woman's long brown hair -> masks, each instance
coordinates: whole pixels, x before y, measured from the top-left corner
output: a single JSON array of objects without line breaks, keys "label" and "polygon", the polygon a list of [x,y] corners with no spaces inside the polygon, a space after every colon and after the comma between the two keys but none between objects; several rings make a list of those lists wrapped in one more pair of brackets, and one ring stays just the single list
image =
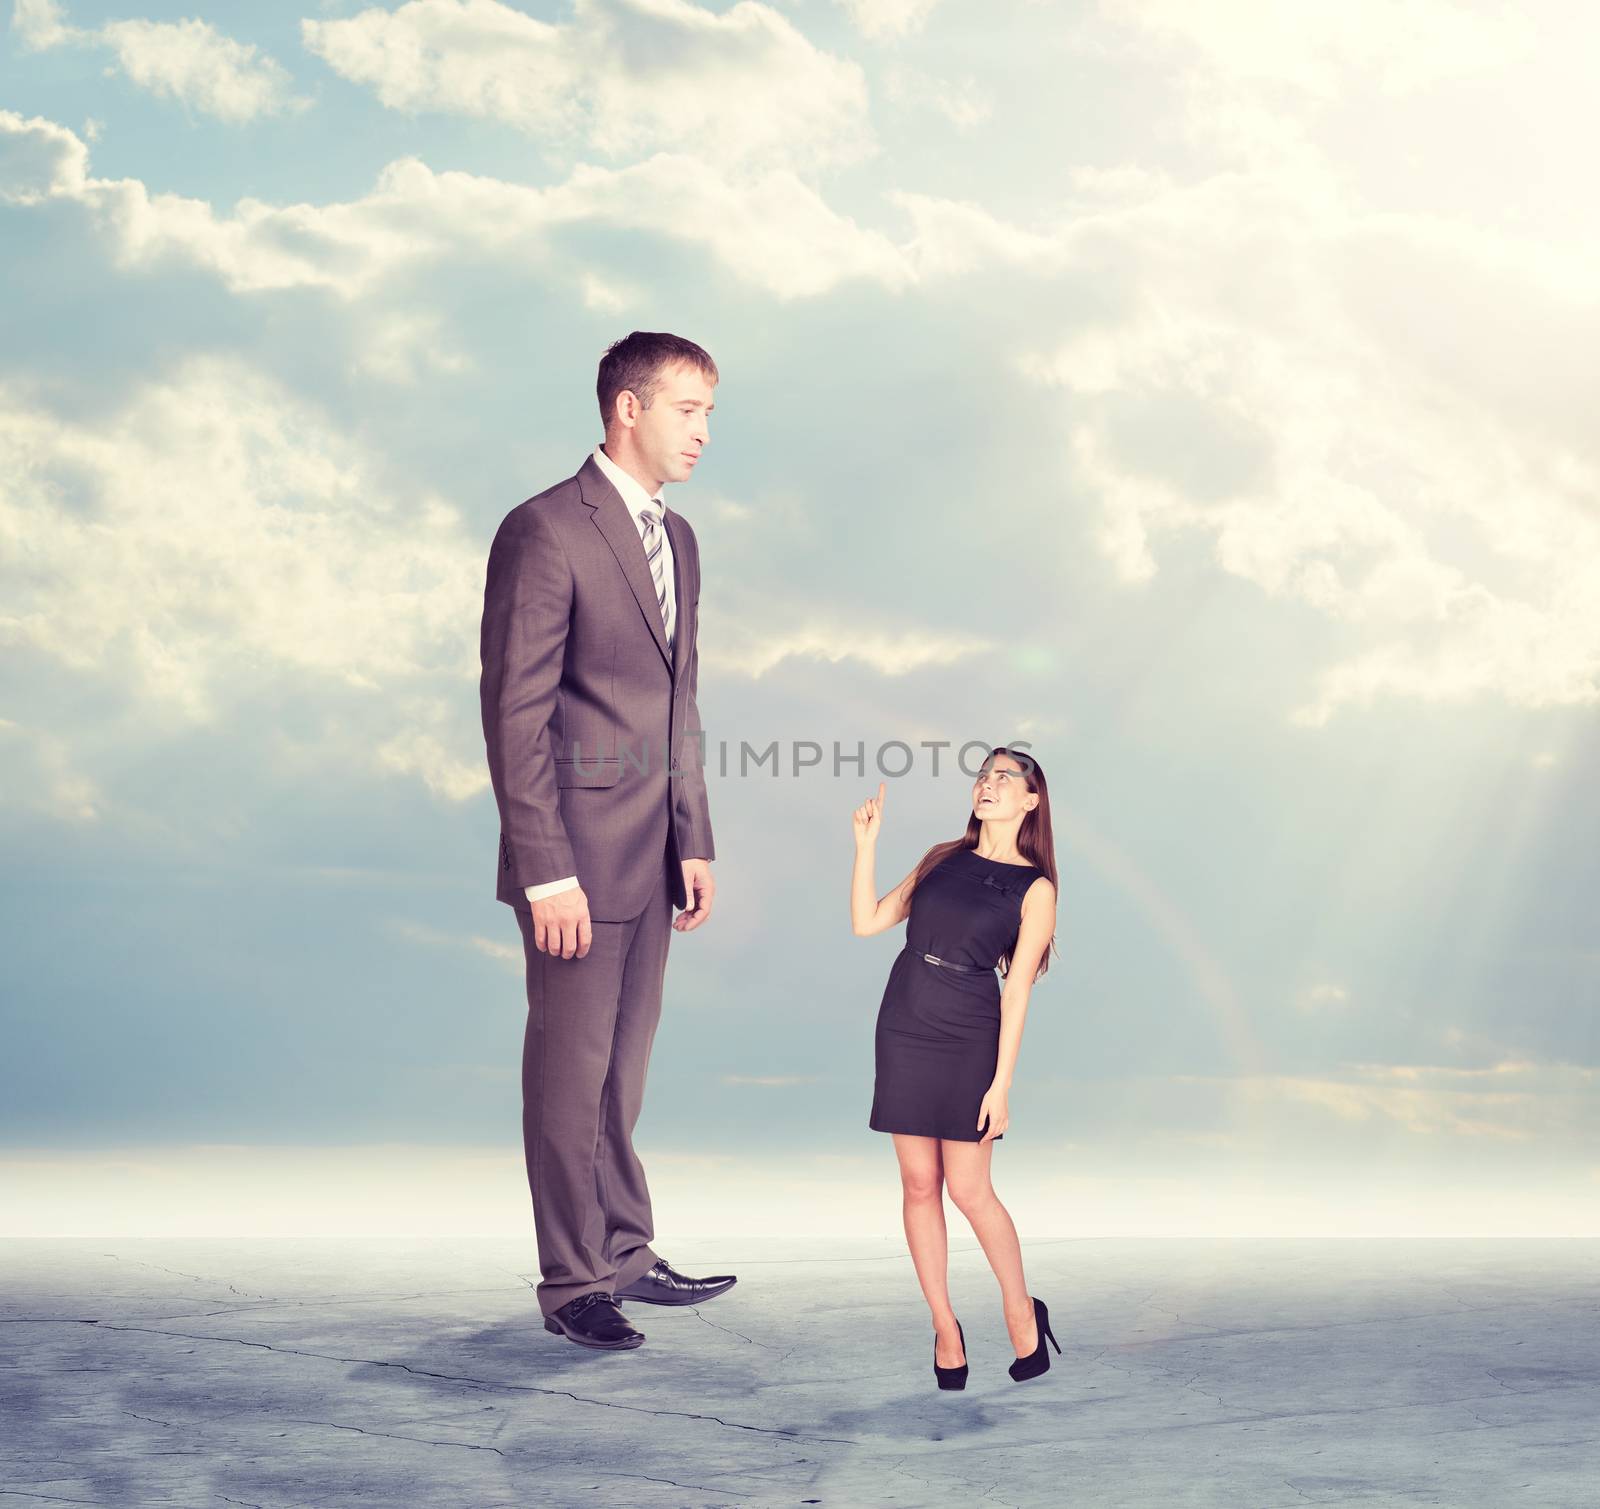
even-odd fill
[{"label": "woman's long brown hair", "polygon": [[[986,767],[996,756],[1009,756],[1021,767],[1028,790],[1039,797],[1036,807],[1024,814],[1019,827],[1017,842],[1020,853],[1047,876],[1059,899],[1059,884],[1055,857],[1048,788],[1043,771],[1032,754],[1006,747],[993,748],[985,763]],[[935,844],[918,863],[907,896],[908,908],[911,895],[929,872],[959,848],[975,849],[982,830],[981,819],[972,811],[964,835],[957,839]],[[1048,970],[1050,951],[1056,947],[1054,932],[1041,958],[1035,981]],[[998,964],[1003,976],[1008,975],[1011,961],[1009,951],[1001,954]]]}]

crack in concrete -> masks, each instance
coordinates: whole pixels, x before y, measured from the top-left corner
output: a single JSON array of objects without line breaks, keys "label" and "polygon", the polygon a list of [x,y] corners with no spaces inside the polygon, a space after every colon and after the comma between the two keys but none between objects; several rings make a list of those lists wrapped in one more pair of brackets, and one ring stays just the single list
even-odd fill
[{"label": "crack in concrete", "polygon": [[357,1433],[367,1436],[436,1446],[454,1447],[479,1451],[487,1451],[505,1457],[506,1453],[498,1447],[474,1443],[434,1440],[378,1431],[341,1423],[307,1419],[298,1417],[278,1417],[289,1423],[303,1424]]},{"label": "crack in concrete", "polygon": [[[1456,1318],[1464,1313],[1459,1309],[1418,1312],[1399,1315],[1384,1315],[1329,1322],[1265,1327],[1211,1328],[1206,1335],[1198,1337],[1156,1337],[1145,1339],[1131,1339],[1117,1344],[1121,1351],[1186,1345],[1195,1342],[1206,1342],[1239,1338],[1263,1337],[1369,1326],[1389,1326],[1439,1318]],[[1498,1308],[1515,1308],[1521,1305],[1555,1308],[1553,1303],[1540,1301],[1508,1302]],[[1489,1307],[1476,1307],[1480,1313]]]},{"label": "crack in concrete", "polygon": [[64,1324],[97,1323],[81,1317],[58,1316],[50,1317],[16,1316],[18,1317],[0,1317],[0,1324]]},{"label": "crack in concrete", "polygon": [[1181,1313],[1155,1301],[1152,1296],[1158,1291],[1151,1289],[1136,1303],[1135,1308],[1151,1308],[1171,1317],[1180,1325],[1200,1328],[1215,1333],[1222,1333],[1224,1328],[1205,1322],[1192,1322],[1185,1320]]},{"label": "crack in concrete", "polygon": [[507,1287],[497,1285],[438,1291],[424,1291],[413,1293],[342,1296],[320,1299],[278,1299],[268,1298],[249,1303],[199,1311],[188,1309],[143,1317],[151,1321],[166,1321],[190,1318],[214,1318],[236,1314],[254,1314],[272,1310],[289,1310],[393,1303],[398,1304],[421,1300],[431,1300],[462,1295],[506,1293],[513,1292]]},{"label": "crack in concrete", "polygon": [[169,1429],[173,1427],[173,1422],[142,1416],[131,1410],[121,1410],[120,1414],[148,1423],[153,1423]]},{"label": "crack in concrete", "polygon": [[98,1331],[156,1335],[167,1338],[234,1344],[284,1355],[348,1364],[397,1369],[417,1377],[493,1390],[530,1393],[550,1397],[565,1397],[578,1403],[650,1415],[708,1421],[726,1428],[827,1444],[858,1445],[854,1440],[818,1436],[782,1428],[757,1426],[697,1412],[649,1408],[577,1395],[571,1391],[442,1373],[391,1360],[346,1357],[275,1345],[250,1339],[168,1331],[142,1326],[121,1325],[95,1319],[67,1318],[33,1323],[94,1326]]},{"label": "crack in concrete", "polygon": [[702,1321],[709,1326],[734,1336],[752,1345],[758,1346],[775,1351],[781,1350],[767,1343],[757,1341],[731,1328],[709,1319],[701,1312],[698,1306],[690,1306],[689,1309]]},{"label": "crack in concrete", "polygon": [[1000,1479],[996,1478],[983,1490],[979,1497],[997,1503],[1005,1505],[1007,1509],[1022,1509],[1019,1505],[1012,1504],[1005,1500],[994,1498],[994,1491],[999,1483]]},{"label": "crack in concrete", "polygon": [[675,1480],[656,1477],[640,1473],[630,1473],[610,1471],[600,1471],[596,1475],[607,1477],[619,1477],[637,1479],[693,1489],[709,1493],[717,1493],[721,1491],[707,1485],[684,1483]]},{"label": "crack in concrete", "polygon": [[896,1460],[889,1469],[892,1473],[896,1473],[918,1483],[924,1488],[931,1489],[933,1485],[926,1479],[908,1471],[903,1465],[909,1459],[909,1455],[905,1455]]},{"label": "crack in concrete", "polygon": [[239,1289],[233,1285],[208,1277],[169,1268],[142,1260],[124,1258],[119,1254],[103,1252],[102,1256],[112,1260],[149,1268],[200,1283],[212,1284],[223,1282],[229,1292],[244,1298],[269,1299],[274,1297]]},{"label": "crack in concrete", "polygon": [[[921,1477],[907,1469],[904,1464],[912,1458],[909,1453],[899,1458],[889,1466],[889,1471],[910,1479],[932,1492],[935,1487],[931,1480]],[[1020,1506],[994,1496],[994,1492],[1001,1479],[996,1478],[976,1496],[993,1503],[1005,1505],[1007,1509],[1022,1509]],[[952,1448],[951,1450],[923,1453],[941,1459],[947,1456],[960,1454]],[[970,1491],[971,1483],[961,1485]],[[950,1495],[952,1490],[945,1488],[945,1494]]]},{"label": "crack in concrete", "polygon": [[[1130,1368],[1122,1367],[1105,1356],[1105,1352],[1110,1349],[1104,1346],[1099,1353],[1088,1361],[1121,1373],[1130,1378],[1134,1377],[1134,1371]],[[1159,1369],[1160,1365],[1156,1365]]]},{"label": "crack in concrete", "polygon": [[[1312,1419],[1325,1416],[1352,1416],[1406,1409],[1428,1409],[1444,1405],[1505,1397],[1503,1392],[1402,1401],[1385,1405],[1371,1405],[1296,1411],[1267,1411],[1232,1403],[1193,1385],[1201,1373],[1197,1370],[1178,1384],[1213,1400],[1222,1408],[1240,1413],[1237,1418],[1205,1422],[1189,1422],[1165,1428],[1184,1429],[1239,1423]],[[1501,1388],[1520,1397],[1538,1393],[1564,1391],[1575,1388],[1594,1387],[1591,1379],[1541,1390],[1517,1390],[1501,1383]],[[1088,1361],[1134,1377],[1132,1370],[1121,1367],[1098,1353]],[[1176,1375],[1179,1369],[1157,1363],[1150,1363],[1162,1374],[1170,1378]],[[1149,1373],[1136,1378],[1141,1382],[1151,1381]],[[1488,1377],[1495,1376],[1488,1370],[1484,1370]]]},{"label": "crack in concrete", "polygon": [[103,1509],[102,1501],[81,1500],[60,1496],[32,1493],[20,1490],[0,1488],[0,1496],[17,1497],[50,1502],[96,1506],[96,1509]]},{"label": "crack in concrete", "polygon": [[[1205,1367],[1194,1367],[1187,1377],[1180,1380],[1178,1386],[1183,1389],[1197,1393],[1217,1404],[1219,1408],[1241,1413],[1241,1419],[1252,1416],[1263,1419],[1272,1418],[1269,1413],[1250,1406],[1238,1405],[1222,1399],[1220,1395],[1198,1386],[1197,1381],[1205,1372]],[[1132,1377],[1131,1370],[1122,1368],[1104,1358],[1104,1352],[1109,1349],[1104,1347],[1089,1361],[1099,1363]],[[1183,1369],[1177,1366],[1153,1361],[1149,1364],[1168,1378],[1175,1378]]]},{"label": "crack in concrete", "polygon": [[1196,1392],[1216,1403],[1220,1408],[1237,1412],[1241,1411],[1264,1418],[1266,1414],[1249,1406],[1236,1405],[1224,1400],[1218,1395],[1197,1386],[1196,1381],[1202,1374],[1205,1369],[1197,1369],[1179,1385],[1186,1390]]},{"label": "crack in concrete", "polygon": [[[1355,1416],[1399,1410],[1416,1410],[1433,1409],[1447,1404],[1468,1403],[1478,1400],[1505,1397],[1499,1393],[1456,1396],[1440,1399],[1429,1398],[1400,1401],[1391,1404],[1343,1407],[1300,1411],[1258,1412],[1255,1418],[1262,1421],[1305,1420],[1328,1416]],[[1560,1392],[1587,1386],[1581,1383],[1537,1392]],[[1231,1421],[1218,1421],[1213,1424],[1236,1423]]]},{"label": "crack in concrete", "polygon": [[30,1375],[49,1375],[73,1373],[101,1373],[120,1372],[120,1369],[104,1367],[66,1367],[56,1368],[40,1367],[31,1365],[25,1368],[20,1365],[12,1366],[7,1364],[0,1372],[13,1371]]},{"label": "crack in concrete", "polygon": [[421,1300],[430,1300],[466,1294],[512,1293],[506,1286],[496,1286],[399,1294],[385,1294],[338,1297],[312,1300],[264,1299],[260,1302],[200,1312],[190,1310],[149,1318],[154,1319],[212,1318],[234,1314],[253,1314],[275,1309],[303,1309],[391,1303],[398,1304]]}]

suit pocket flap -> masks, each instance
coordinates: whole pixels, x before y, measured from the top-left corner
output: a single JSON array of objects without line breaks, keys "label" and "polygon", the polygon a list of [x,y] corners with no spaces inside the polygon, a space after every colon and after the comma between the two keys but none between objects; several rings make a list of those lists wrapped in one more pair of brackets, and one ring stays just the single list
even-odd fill
[{"label": "suit pocket flap", "polygon": [[621,758],[596,757],[580,759],[555,758],[554,763],[557,787],[610,787],[618,781],[621,771]]}]

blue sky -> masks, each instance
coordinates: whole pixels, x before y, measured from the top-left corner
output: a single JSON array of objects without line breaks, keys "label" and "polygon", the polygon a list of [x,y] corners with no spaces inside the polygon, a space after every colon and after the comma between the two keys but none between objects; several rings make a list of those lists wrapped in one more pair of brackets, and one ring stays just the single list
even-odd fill
[{"label": "blue sky", "polygon": [[[707,460],[668,500],[695,524],[703,556],[700,704],[710,740],[823,744],[1028,739],[1052,781],[1062,885],[1058,958],[1031,1005],[1007,1136],[1086,1167],[1399,1169],[1516,1189],[1535,1170],[1592,1199],[1597,1178],[1596,710],[1600,639],[1595,342],[1599,225],[1584,193],[1597,109],[1583,79],[1600,24],[1567,8],[1380,1],[1296,7],[1292,28],[1238,3],[898,0],[327,3],[292,9],[16,3],[0,41],[0,884],[5,899],[0,1144],[13,1150],[514,1143],[522,994],[517,928],[493,896],[496,827],[475,697],[483,560],[505,511],[575,469],[598,436],[592,380],[600,351],[629,328],[672,329],[706,345],[723,371]],[[849,934],[850,810],[876,783],[824,771],[710,778],[720,897],[712,924],[674,942],[641,1139],[656,1152],[869,1157],[872,1018],[898,938]],[[967,779],[926,765],[889,786],[879,891],[965,821]]]}]

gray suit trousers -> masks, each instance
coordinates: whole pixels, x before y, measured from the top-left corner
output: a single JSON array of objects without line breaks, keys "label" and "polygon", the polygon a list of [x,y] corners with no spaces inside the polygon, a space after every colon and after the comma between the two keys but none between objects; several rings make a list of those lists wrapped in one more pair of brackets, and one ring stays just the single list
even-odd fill
[{"label": "gray suit trousers", "polygon": [[545,1316],[587,1291],[615,1292],[655,1264],[651,1205],[644,1170],[631,1141],[641,1109],[650,1051],[659,1019],[672,919],[671,856],[666,854],[649,905],[631,920],[592,922],[592,944],[585,958],[553,956],[534,947],[531,911],[515,908],[524,943],[529,1008],[522,1065],[524,1147],[542,1276],[536,1295]]}]

